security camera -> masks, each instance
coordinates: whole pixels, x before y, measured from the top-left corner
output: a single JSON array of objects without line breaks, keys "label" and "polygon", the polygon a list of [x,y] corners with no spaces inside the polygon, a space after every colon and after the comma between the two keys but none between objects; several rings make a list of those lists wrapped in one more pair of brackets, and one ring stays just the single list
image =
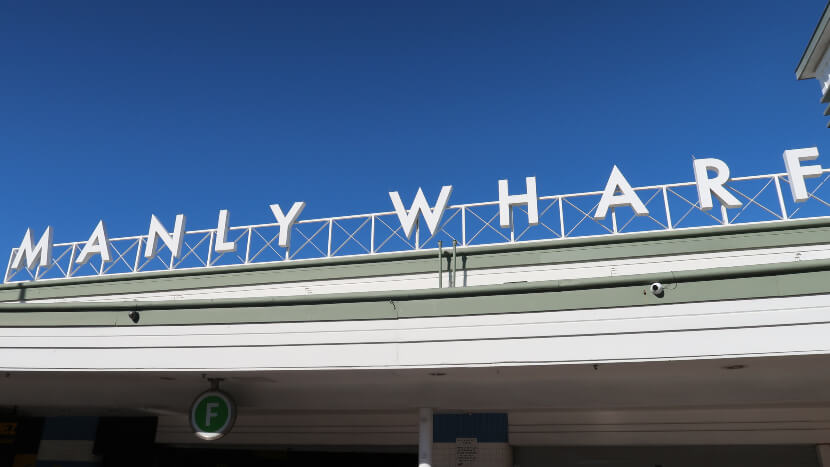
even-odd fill
[{"label": "security camera", "polygon": [[654,296],[658,297],[662,297],[664,294],[664,288],[663,284],[659,282],[655,282],[655,283],[650,284],[649,289]]},{"label": "security camera", "polygon": [[140,319],[140,315],[138,311],[129,311],[128,316],[131,320],[134,323],[138,323]]}]

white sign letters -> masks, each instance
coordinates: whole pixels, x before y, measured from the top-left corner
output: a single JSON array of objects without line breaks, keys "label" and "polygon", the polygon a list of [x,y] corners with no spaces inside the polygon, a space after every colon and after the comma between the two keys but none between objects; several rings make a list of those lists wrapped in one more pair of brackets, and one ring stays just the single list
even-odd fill
[{"label": "white sign letters", "polygon": [[503,228],[510,228],[513,224],[513,213],[512,209],[514,205],[527,205],[528,221],[528,225],[538,225],[539,221],[538,216],[538,200],[536,188],[536,177],[526,177],[526,194],[522,195],[509,195],[508,180],[499,180],[498,184],[499,192],[499,212],[500,226]]},{"label": "white sign letters", "polygon": [[[778,197],[777,213],[764,207],[777,220],[788,220],[794,212],[787,209],[781,185],[788,184],[793,202],[802,203],[816,196],[814,192],[830,178],[830,174],[818,164],[802,165],[819,157],[818,148],[812,147],[784,151],[783,156],[786,173],[731,179],[729,166],[722,160],[714,158],[694,159],[692,166],[695,181],[634,189],[616,165],[612,169],[594,210],[571,202],[578,197],[596,197],[600,192],[538,197],[536,177],[525,177],[524,193],[515,188],[511,195],[507,179],[497,180],[498,201],[450,206],[449,202],[453,189],[451,185],[442,186],[432,206],[422,189],[418,189],[408,209],[397,191],[388,192],[394,212],[305,220],[299,218],[306,206],[305,201],[294,202],[286,213],[279,204],[268,205],[276,223],[242,227],[231,227],[229,210],[219,210],[216,228],[187,232],[185,214],[177,214],[171,233],[155,215],[151,215],[147,234],[132,237],[110,238],[103,220],[99,221],[86,241],[53,244],[53,228],[48,226],[36,242],[33,229],[27,229],[19,246],[12,250],[4,279],[7,283],[18,274],[37,280],[43,278],[42,271],[60,271],[63,277],[71,277],[89,263],[95,274],[110,273],[117,264],[131,272],[139,272],[165,248],[168,253],[159,257],[168,269],[187,267],[209,267],[219,264],[248,264],[255,261],[291,260],[298,259],[296,250],[316,251],[312,257],[328,257],[347,254],[375,254],[395,236],[408,248],[421,249],[440,233],[463,246],[483,232],[500,235],[504,241],[523,241],[522,235],[532,226],[540,225],[540,218],[558,210],[558,222],[552,224],[547,216],[541,226],[558,238],[570,237],[572,231],[584,221],[602,221],[612,212],[612,228],[600,223],[609,233],[627,232],[633,215],[618,228],[615,211],[621,209],[638,216],[648,216],[663,229],[671,230],[695,208],[704,211],[712,210],[717,199],[723,211],[721,218],[709,215],[718,225],[730,224],[751,204],[759,205],[759,193],[752,198],[731,184],[749,180],[768,179],[766,186],[773,185]],[[685,212],[679,221],[670,214],[669,192],[683,198]],[[419,219],[432,237],[426,241],[407,241],[420,228]],[[513,226],[516,206],[527,211],[527,225]],[[807,189],[805,179],[828,175],[812,192]],[[565,208],[579,213],[570,230],[566,229]],[[671,191],[681,187],[696,187],[697,197],[677,194]],[[291,249],[291,235],[294,230],[303,237],[298,247]],[[483,215],[475,212],[478,207],[497,207],[499,212]],[[343,223],[357,220],[363,222],[348,232]],[[657,208],[652,200],[662,193],[663,206]],[[272,259],[255,259],[260,253],[269,251]],[[376,242],[376,228],[383,230],[385,236]],[[731,218],[725,210],[743,208]],[[665,214],[651,213],[647,205],[656,210],[665,208]],[[192,242],[185,242],[185,235],[200,237]],[[397,217],[398,226],[388,221],[388,216]],[[313,234],[303,228],[307,225],[315,225]],[[195,252],[200,248],[209,252],[204,257]],[[251,242],[259,242],[259,237],[265,243],[253,248]],[[350,245],[354,248],[343,254],[343,245]],[[746,199],[746,206],[737,198],[736,193]],[[266,234],[260,232],[260,228],[273,229]],[[449,232],[460,224],[460,231]],[[285,251],[276,251],[275,243]],[[182,266],[186,259],[191,265]],[[208,407],[207,416],[213,416]],[[100,261],[90,262],[97,256]]]},{"label": "white sign letters", "polygon": [[805,201],[809,198],[804,181],[805,178],[809,178],[818,177],[822,172],[821,165],[800,166],[801,161],[808,161],[818,159],[819,153],[816,147],[784,151],[783,155],[787,172],[789,177],[791,190],[793,198],[796,202],[801,202]]},{"label": "white sign letters", "polygon": [[634,211],[637,216],[644,216],[650,213],[618,168],[614,166],[603,193],[594,216],[595,219],[604,219],[609,208],[614,208],[624,206],[630,206]]},{"label": "white sign letters", "polygon": [[280,247],[287,248],[290,242],[291,227],[297,220],[300,214],[305,207],[306,203],[304,202],[295,202],[287,214],[284,214],[279,205],[280,204],[273,204],[269,206],[280,227],[278,243]]},{"label": "white sign letters", "polygon": [[[693,164],[699,199],[700,206],[702,210],[710,210],[713,206],[712,197],[713,193],[722,204],[728,208],[735,208],[739,207],[743,204],[723,186],[730,180],[730,172],[728,166],[722,160],[711,158],[704,159],[695,159]],[[713,179],[708,178],[708,170],[713,170],[717,173]]]},{"label": "white sign letters", "polygon": [[404,234],[408,238],[410,238],[415,227],[419,214],[423,217],[427,224],[428,229],[431,234],[434,234],[437,228],[447,206],[452,190],[452,186],[443,186],[440,192],[435,208],[431,210],[421,188],[419,188],[409,211],[406,211],[398,192],[391,192],[389,193],[393,206],[401,224]]},{"label": "white sign letters", "polygon": [[154,257],[157,253],[157,241],[160,239],[171,252],[173,257],[177,259],[181,254],[184,235],[186,218],[182,213],[176,216],[174,231],[172,235],[165,228],[155,215],[151,215],[151,219],[144,256],[149,259]]},{"label": "white sign letters", "polygon": [[216,239],[214,249],[215,253],[228,253],[237,251],[237,246],[235,241],[227,241],[229,228],[229,212],[226,210],[220,210],[216,234]]},{"label": "white sign letters", "polygon": [[76,260],[76,264],[86,264],[94,254],[100,254],[102,262],[110,262],[111,260],[109,242],[105,225],[101,219],[89,239],[85,244],[78,257]]},{"label": "white sign letters", "polygon": [[33,242],[33,234],[31,229],[27,229],[20,246],[15,252],[11,264],[10,269],[17,270],[22,267],[24,260],[28,269],[32,269],[36,266],[46,267],[51,263],[52,257],[53,233],[53,228],[49,225],[35,246]]}]

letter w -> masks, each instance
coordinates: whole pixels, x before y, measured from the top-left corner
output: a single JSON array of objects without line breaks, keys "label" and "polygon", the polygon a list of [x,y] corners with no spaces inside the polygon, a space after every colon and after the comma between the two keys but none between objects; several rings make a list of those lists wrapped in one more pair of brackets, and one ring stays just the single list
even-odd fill
[{"label": "letter w", "polygon": [[419,188],[409,211],[407,212],[404,207],[398,192],[390,192],[389,194],[396,212],[401,223],[405,236],[409,239],[413,231],[419,214],[423,216],[427,224],[430,234],[434,235],[448,203],[452,190],[452,186],[443,186],[440,193],[434,210],[430,208],[421,188]]}]

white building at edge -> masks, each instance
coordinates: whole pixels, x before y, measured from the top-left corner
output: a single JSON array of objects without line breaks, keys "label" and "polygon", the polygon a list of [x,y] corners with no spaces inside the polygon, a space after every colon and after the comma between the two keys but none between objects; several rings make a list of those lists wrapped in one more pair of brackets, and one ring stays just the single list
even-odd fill
[{"label": "white building at edge", "polygon": [[[55,244],[43,266],[14,269],[14,251],[0,293],[0,466],[289,466],[302,465],[535,467],[540,466],[829,466],[830,458],[830,194],[828,169],[809,174],[801,197],[790,168],[779,174],[730,178],[724,185],[739,203],[716,196],[711,210],[699,210],[699,182],[619,189],[637,194],[597,215],[604,191],[535,197],[537,210],[512,186],[514,204],[504,216],[498,202],[448,206],[440,219],[420,217],[409,237],[394,212],[301,221],[280,237],[280,224],[221,228],[189,231],[171,234],[155,219],[159,239],[142,236],[108,240],[110,262],[92,260],[85,242]],[[799,68],[800,78],[817,77],[826,88],[828,77],[816,72],[827,50],[826,11]],[[179,254],[141,256],[148,239]],[[221,254],[235,255],[239,263],[222,263]]]},{"label": "white building at edge", "polygon": [[[830,104],[830,31],[828,27],[828,22],[830,22],[830,3],[828,3],[802,56],[796,68],[796,76],[798,80],[811,79],[817,79],[820,85],[821,95],[821,104]],[[829,105],[823,114],[826,116],[830,115],[830,105]],[[830,121],[827,126],[830,127]]]}]

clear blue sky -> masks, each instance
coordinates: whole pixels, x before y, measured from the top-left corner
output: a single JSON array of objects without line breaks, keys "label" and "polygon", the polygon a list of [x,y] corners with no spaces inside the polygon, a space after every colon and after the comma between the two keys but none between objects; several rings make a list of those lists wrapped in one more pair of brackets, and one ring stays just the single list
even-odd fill
[{"label": "clear blue sky", "polygon": [[500,177],[519,185],[527,175],[537,175],[540,195],[602,189],[613,165],[617,163],[634,186],[692,180],[691,154],[726,159],[735,175],[782,172],[782,150],[818,145],[825,166],[830,166],[829,135],[816,81],[796,81],[793,70],[825,5],[824,0],[762,1],[606,1],[584,2],[446,2],[186,2],[14,2],[5,4],[0,20],[0,149],[4,161],[2,189],[5,211],[0,232],[0,254],[19,244],[26,227],[55,226],[55,242],[86,240],[99,218],[107,222],[111,237],[145,233],[152,212],[171,228],[174,214],[186,213],[189,229],[214,227],[218,209],[231,209],[233,225],[273,221],[268,204],[306,200],[305,218],[392,210],[389,190],[400,190],[407,204],[420,185],[433,200],[442,184],[454,184],[453,203],[495,200]]}]

